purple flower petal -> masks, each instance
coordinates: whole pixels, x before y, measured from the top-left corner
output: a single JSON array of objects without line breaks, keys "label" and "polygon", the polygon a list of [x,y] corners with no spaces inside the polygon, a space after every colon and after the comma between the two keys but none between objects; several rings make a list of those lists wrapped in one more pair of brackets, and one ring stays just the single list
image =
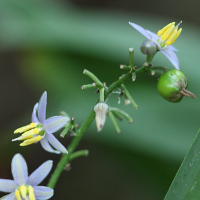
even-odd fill
[{"label": "purple flower petal", "polygon": [[12,160],[11,165],[12,174],[15,182],[19,185],[26,184],[26,183],[28,176],[28,171],[26,162],[22,156],[19,153],[15,155]]},{"label": "purple flower petal", "polygon": [[171,45],[166,48],[169,49],[172,51],[178,52],[178,50],[172,45]]},{"label": "purple flower petal", "polygon": [[151,37],[152,40],[153,38],[156,39],[160,37],[156,34],[148,30],[146,30],[147,32]]},{"label": "purple flower petal", "polygon": [[49,161],[44,162],[41,166],[36,169],[29,177],[27,183],[28,184],[32,185],[30,186],[35,186],[41,183],[44,179],[49,173],[51,169],[53,164],[52,165],[53,161],[49,160]]},{"label": "purple flower petal", "polygon": [[50,144],[56,149],[63,153],[67,154],[68,152],[66,148],[51,134],[47,134],[46,136]]},{"label": "purple flower petal", "polygon": [[40,141],[43,148],[47,151],[51,153],[61,154],[60,153],[60,152],[53,149],[50,145],[46,137],[44,138]]},{"label": "purple flower petal", "polygon": [[31,119],[32,123],[40,122],[39,121],[36,114],[38,109],[38,103],[36,103],[33,109],[32,116],[32,121]]},{"label": "purple flower petal", "polygon": [[16,200],[16,197],[14,192],[13,192],[9,194],[4,197],[3,200]]},{"label": "purple flower petal", "polygon": [[8,192],[9,193],[15,191],[15,189],[19,186],[14,182],[16,181],[4,179],[0,179],[0,191],[3,192]]},{"label": "purple flower petal", "polygon": [[146,30],[140,26],[134,23],[130,22],[128,23],[133,27],[139,32],[143,35],[148,39],[152,39],[150,34],[149,34],[147,30]]},{"label": "purple flower petal", "polygon": [[57,131],[63,127],[69,120],[69,118],[64,116],[53,116],[55,117],[51,117],[44,121],[43,125],[46,132],[49,133],[53,133]]},{"label": "purple flower petal", "polygon": [[166,49],[160,50],[168,59],[172,64],[175,68],[179,70],[179,62],[178,58],[174,52],[167,48]]},{"label": "purple flower petal", "polygon": [[47,99],[47,92],[45,91],[42,95],[40,99],[38,109],[38,114],[39,120],[42,124],[45,120],[46,118],[46,113]]},{"label": "purple flower petal", "polygon": [[38,199],[42,200],[44,199],[48,199],[52,197],[54,193],[54,190],[51,188],[43,186],[35,186],[34,188],[33,186],[35,196],[37,200]]}]

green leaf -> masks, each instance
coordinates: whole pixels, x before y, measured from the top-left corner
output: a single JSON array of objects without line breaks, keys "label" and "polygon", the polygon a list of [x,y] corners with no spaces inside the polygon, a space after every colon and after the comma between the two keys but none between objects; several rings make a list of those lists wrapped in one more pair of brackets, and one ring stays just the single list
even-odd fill
[{"label": "green leaf", "polygon": [[174,179],[164,200],[196,200],[200,198],[200,130],[199,130],[194,140],[192,145],[189,150],[177,174]]}]

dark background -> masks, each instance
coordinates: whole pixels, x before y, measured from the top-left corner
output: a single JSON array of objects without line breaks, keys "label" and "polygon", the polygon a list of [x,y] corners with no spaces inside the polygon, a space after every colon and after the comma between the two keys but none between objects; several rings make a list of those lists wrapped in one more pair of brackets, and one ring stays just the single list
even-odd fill
[{"label": "dark background", "polygon": [[[196,94],[197,99],[184,98],[180,103],[174,104],[167,102],[158,95],[156,87],[158,77],[147,75],[138,76],[136,82],[129,81],[125,84],[140,108],[136,111],[130,106],[124,106],[124,99],[119,106],[117,94],[113,94],[108,103],[112,106],[118,106],[128,112],[134,118],[134,123],[130,125],[125,120],[120,124],[121,134],[116,134],[108,117],[103,132],[97,133],[94,121],[77,149],[88,149],[90,152],[89,156],[77,159],[72,162],[70,171],[64,171],[55,189],[55,194],[52,199],[86,200],[111,199],[119,200],[134,199],[140,200],[163,199],[199,127],[199,62],[199,1],[127,1],[95,1],[87,0],[65,1],[46,1],[2,0],[0,4],[0,127],[0,178],[12,179],[10,168],[11,158],[17,153],[21,153],[26,160],[29,168],[29,174],[48,159],[54,160],[54,169],[61,155],[55,155],[44,151],[39,143],[25,147],[20,147],[18,142],[10,142],[16,136],[12,133],[16,128],[29,124],[33,107],[45,90],[48,94],[47,117],[58,115],[62,109],[75,117],[77,123],[81,125],[95,104],[98,95],[92,90],[81,91],[81,85],[91,83],[90,79],[81,73],[86,67],[109,85],[119,77],[124,72],[119,69],[119,64],[128,64],[128,47],[135,47],[135,65],[141,66],[146,57],[140,53],[139,48],[145,38],[128,24],[128,20],[138,24],[147,29],[156,32],[170,22],[184,20],[181,25],[183,31],[174,46],[179,50],[178,55],[180,63],[180,68],[186,75],[189,81],[189,89]],[[169,61],[159,52],[153,61],[153,65],[164,65],[170,69],[174,69]],[[66,146],[70,143],[72,137],[69,133],[61,142]],[[49,177],[41,184],[46,185]],[[55,137],[60,138],[58,132]]]}]

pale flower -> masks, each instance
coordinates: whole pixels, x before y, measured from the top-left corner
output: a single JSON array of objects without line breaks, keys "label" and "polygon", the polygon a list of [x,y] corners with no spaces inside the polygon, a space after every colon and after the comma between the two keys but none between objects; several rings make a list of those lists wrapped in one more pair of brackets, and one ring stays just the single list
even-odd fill
[{"label": "pale flower", "polygon": [[154,33],[148,30],[146,30],[140,26],[134,23],[130,22],[128,23],[143,35],[149,40],[156,46],[158,51],[160,51],[165,55],[175,68],[179,70],[179,62],[178,58],[174,52],[177,52],[178,50],[174,48],[171,44],[173,44],[180,34],[182,30],[181,27],[178,31],[178,27],[182,22],[182,21],[177,25],[175,27],[175,22],[173,22],[169,24],[160,30],[159,30],[157,34]]},{"label": "pale flower", "polygon": [[[47,93],[48,92],[44,92],[41,97],[39,103],[36,103],[33,109],[32,118],[32,122],[30,125],[24,126],[15,130],[14,133],[24,133],[19,137],[11,141],[21,140],[25,140],[20,144],[20,146],[24,146],[29,145],[35,143],[39,141],[44,149],[49,152],[59,154],[60,152],[64,153],[68,153],[67,149],[51,134],[59,130],[64,127],[69,120],[69,118],[64,116],[54,116],[47,119],[46,118]],[[56,150],[55,150],[51,147],[53,146]]]},{"label": "pale flower", "polygon": [[2,198],[4,199],[2,200],[33,200],[48,199],[52,197],[55,191],[51,188],[43,186],[36,186],[39,184],[44,180],[49,173],[52,167],[52,161],[50,160],[45,162],[38,168],[29,176],[28,175],[28,170],[26,162],[22,156],[18,153],[13,158],[11,164],[11,170],[14,180],[2,179],[0,179],[0,191],[2,192],[11,193]]}]

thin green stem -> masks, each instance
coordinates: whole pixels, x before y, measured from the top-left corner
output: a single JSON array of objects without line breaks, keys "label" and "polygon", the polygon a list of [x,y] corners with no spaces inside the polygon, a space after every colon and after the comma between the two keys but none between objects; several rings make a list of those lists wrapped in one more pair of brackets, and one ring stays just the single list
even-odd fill
[{"label": "thin green stem", "polygon": [[109,110],[108,115],[110,118],[112,122],[116,132],[119,133],[121,132],[116,120],[115,119],[115,118],[113,114],[111,110],[110,112]]},{"label": "thin green stem", "polygon": [[101,88],[99,92],[100,94],[99,102],[100,100],[100,102],[104,102],[104,92],[105,88]]},{"label": "thin green stem", "polygon": [[138,106],[135,102],[126,88],[122,83],[121,86],[121,87],[125,95],[130,101],[135,110],[139,109],[138,108]]},{"label": "thin green stem", "polygon": [[101,86],[102,87],[103,87],[103,83],[92,73],[89,71],[85,69],[84,68],[83,74],[85,74],[90,77],[93,81],[95,81],[96,84]]},{"label": "thin green stem", "polygon": [[72,153],[70,157],[69,156],[69,161],[71,161],[76,158],[79,157],[84,156],[88,156],[89,152],[88,150],[82,150]]},{"label": "thin green stem", "polygon": [[[61,159],[57,165],[55,170],[52,175],[47,186],[53,188],[54,188],[57,182],[59,177],[64,169],[66,165],[69,161],[69,159],[71,155],[74,151],[76,147],[77,147],[85,132],[95,118],[95,113],[93,109],[92,110],[89,115],[84,122],[77,132],[77,134],[73,139],[68,147],[68,154],[63,154],[61,158]],[[104,100],[106,100],[110,94],[111,93],[117,88],[125,81],[131,78],[132,77],[132,73],[129,72],[129,73],[123,75],[116,81],[109,86],[109,88],[105,89],[104,96]],[[101,85],[102,84],[101,82],[99,83],[98,81],[92,73],[86,70],[84,70],[84,73],[91,77],[95,82]],[[145,72],[144,67],[141,67],[134,72],[139,73]]]},{"label": "thin green stem", "polygon": [[132,70],[134,66],[134,48],[129,48],[129,57],[130,61],[129,59],[129,65],[131,68]]}]

